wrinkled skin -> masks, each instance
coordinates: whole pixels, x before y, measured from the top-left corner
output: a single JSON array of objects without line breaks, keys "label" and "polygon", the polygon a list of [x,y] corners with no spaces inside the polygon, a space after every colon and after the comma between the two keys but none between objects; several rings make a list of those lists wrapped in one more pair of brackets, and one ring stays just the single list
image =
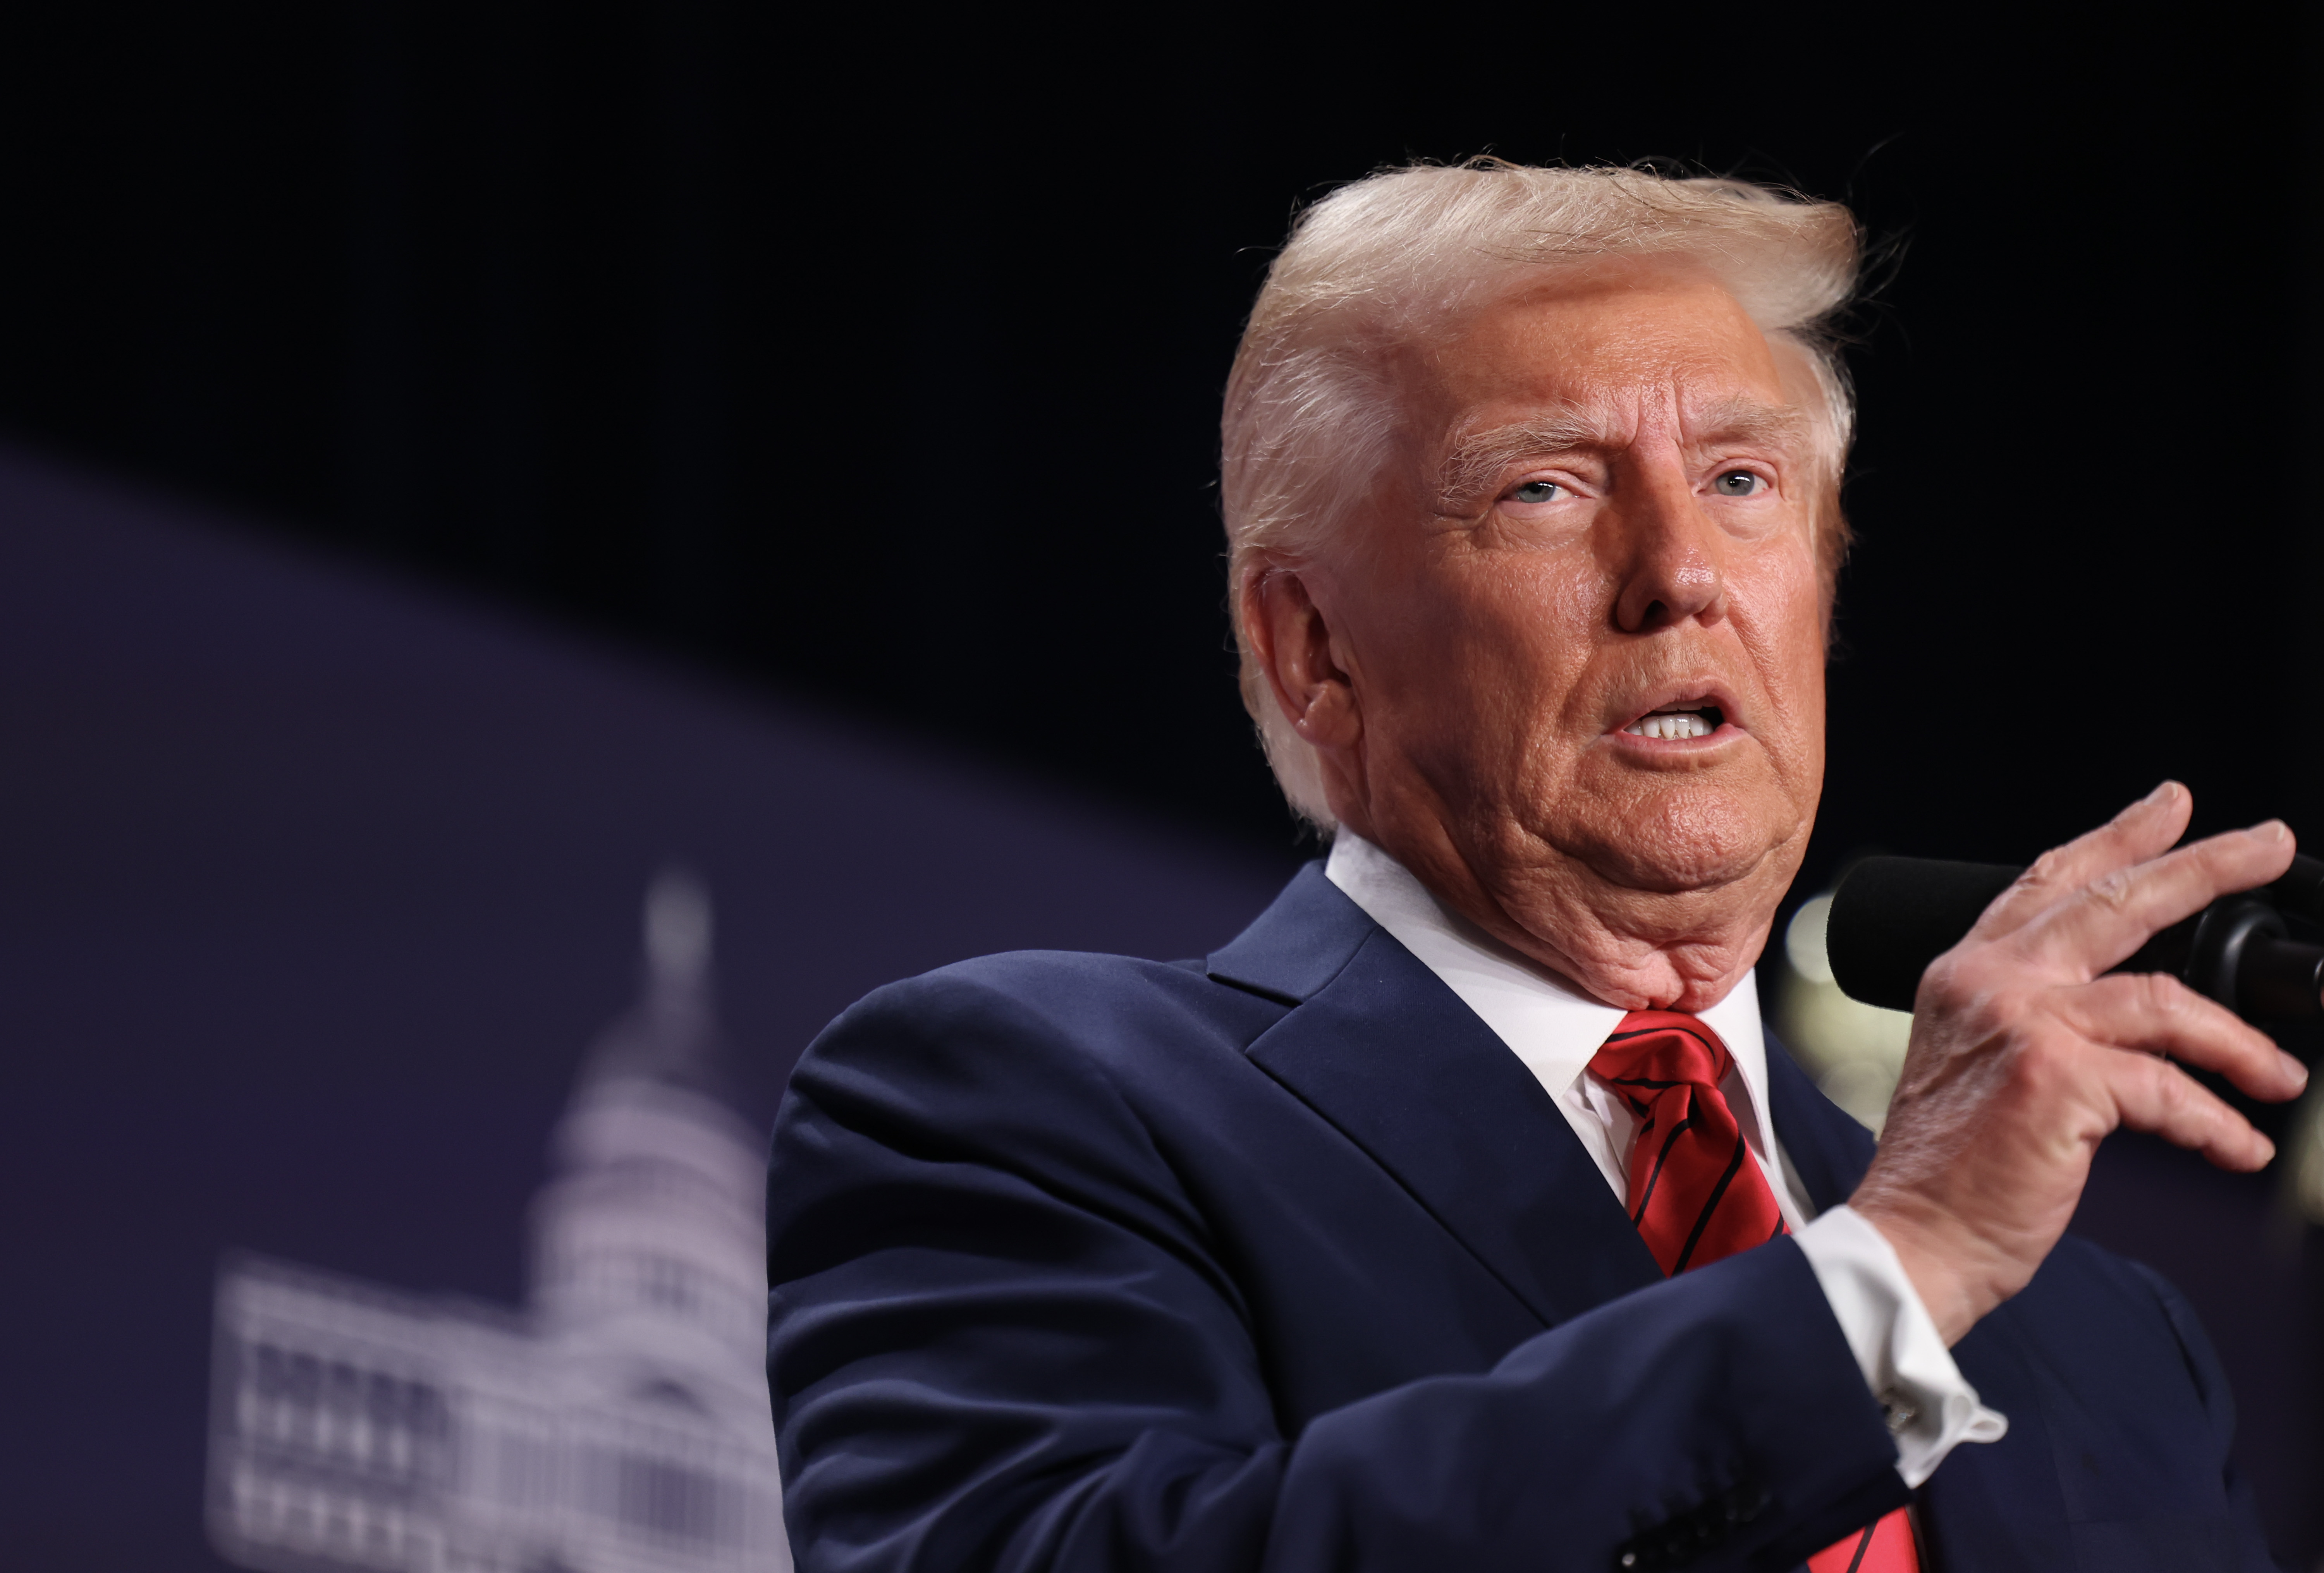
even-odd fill
[{"label": "wrinkled skin", "polygon": [[[1715,281],[1678,264],[1631,261],[1541,281],[1487,305],[1445,339],[1406,350],[1396,368],[1408,419],[1364,513],[1326,553],[1263,565],[1238,586],[1239,615],[1284,713],[1317,752],[1329,805],[1342,825],[1387,850],[1446,903],[1504,943],[1616,1006],[1702,1010],[1748,975],[1805,850],[1821,785],[1826,597],[1812,526],[1831,487],[1812,440],[1821,399],[1800,350],[1768,339]],[[1923,980],[1906,1068],[1877,1158],[1854,1203],[1890,1240],[1949,1342],[2028,1279],[2071,1216],[2097,1141],[2119,1124],[2156,1131],[2233,1169],[2265,1164],[2267,1141],[2163,1056],[2216,1069],[2262,1099],[2293,1096],[2305,1074],[2262,1035],[2171,980],[2100,978],[2153,931],[2288,866],[2292,838],[2275,824],[2172,851],[2191,808],[2184,788],[2168,786],[2107,826],[2046,856]],[[1626,729],[1672,703],[1717,707],[1710,735],[1657,740]]]},{"label": "wrinkled skin", "polygon": [[2257,1029],[2167,975],[2104,975],[2158,930],[2197,912],[2218,896],[2264,883],[2285,871],[2295,847],[2278,821],[2172,850],[2191,814],[2191,795],[2170,782],[2106,825],[2046,854],[1991,906],[1960,944],[1931,965],[1917,995],[1911,1045],[1875,1163],[1851,1203],[1888,1237],[1949,1344],[2027,1282],[2071,1219],[2098,1143],[2118,1126],[2153,1132],[2230,1170],[2257,1170],[2274,1154],[2269,1140],[2172,1062],[2174,1058],[2223,1073],[2253,1097],[2278,1101],[2299,1094],[2307,1072]]},{"label": "wrinkled skin", "polygon": [[[1810,440],[1812,385],[1796,349],[1776,350],[1723,290],[1699,274],[1631,265],[1546,284],[1488,307],[1454,338],[1402,364],[1411,433],[1342,550],[1252,584],[1252,627],[1287,714],[1320,755],[1333,812],[1490,933],[1617,1006],[1701,1009],[1724,997],[1752,966],[1804,851],[1821,786],[1823,607],[1811,527],[1823,483]],[[1464,482],[1447,461],[1477,435],[1577,414],[1597,430],[1586,443],[1554,451],[1523,446]],[[1709,691],[1721,696],[1725,722],[1711,738],[1656,742],[1620,730],[1664,700]]]}]

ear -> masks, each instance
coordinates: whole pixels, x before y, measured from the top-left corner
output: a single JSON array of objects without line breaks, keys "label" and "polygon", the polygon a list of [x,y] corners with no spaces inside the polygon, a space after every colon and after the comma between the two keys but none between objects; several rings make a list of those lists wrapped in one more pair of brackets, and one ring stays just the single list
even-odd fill
[{"label": "ear", "polygon": [[1362,733],[1356,694],[1332,630],[1299,573],[1285,566],[1256,566],[1243,578],[1239,612],[1252,651],[1281,710],[1303,740],[1326,753],[1351,747]]}]

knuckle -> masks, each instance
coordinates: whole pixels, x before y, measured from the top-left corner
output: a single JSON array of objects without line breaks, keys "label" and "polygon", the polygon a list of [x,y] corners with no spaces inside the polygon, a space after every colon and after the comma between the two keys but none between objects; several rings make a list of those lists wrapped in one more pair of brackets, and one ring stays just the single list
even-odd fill
[{"label": "knuckle", "polygon": [[1930,963],[1923,972],[1920,990],[1923,995],[1941,999],[1950,999],[1960,993],[1960,982],[1962,967],[1961,952],[1956,950],[1941,954]]},{"label": "knuckle", "polygon": [[1925,1003],[1951,1014],[1969,1008],[1991,992],[1996,982],[1996,963],[1990,953],[1993,946],[1963,947],[1939,956],[1925,970],[1915,1006]]},{"label": "knuckle", "polygon": [[2136,892],[2135,870],[2128,869],[2116,869],[2093,880],[2086,887],[2094,904],[2109,911],[2119,912],[2128,906]]},{"label": "knuckle", "polygon": [[2024,1000],[2013,996],[2000,996],[1987,1000],[1978,1015],[1978,1041],[1992,1062],[2009,1077],[2049,1075],[2065,1046],[2056,1023],[2039,1013],[2030,1010]]},{"label": "knuckle", "polygon": [[2013,1068],[2019,1078],[2043,1089],[2052,1088],[2074,1075],[2079,1059],[2080,1041],[2071,1035],[2058,1031],[2045,1024],[2024,1035]]},{"label": "knuckle", "polygon": [[2144,1011],[2176,1019],[2188,1015],[2195,996],[2178,978],[2167,973],[2136,974],[2137,1004]]},{"label": "knuckle", "polygon": [[2146,1096],[2166,1124],[2178,1128],[2197,1130],[2218,1125],[2228,1110],[2172,1062],[2159,1057],[2144,1058],[2142,1070]]},{"label": "knuckle", "polygon": [[1925,971],[1915,1002],[1915,1014],[1945,1019],[1953,1024],[1951,1031],[1978,1037],[2012,1029],[2027,1013],[2024,989],[2018,987],[2020,970],[1989,946],[1941,957]]}]

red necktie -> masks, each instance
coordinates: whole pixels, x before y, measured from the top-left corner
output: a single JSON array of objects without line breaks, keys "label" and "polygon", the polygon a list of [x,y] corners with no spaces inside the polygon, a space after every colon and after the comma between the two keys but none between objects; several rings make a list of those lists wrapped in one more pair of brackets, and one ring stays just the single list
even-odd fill
[{"label": "red necktie", "polygon": [[[1695,1016],[1670,1010],[1630,1012],[1592,1059],[1590,1068],[1623,1101],[1637,1122],[1627,1171],[1627,1203],[1634,1225],[1666,1275],[1673,1275],[1760,1245],[1786,1231],[1780,1209],[1720,1087],[1732,1066],[1731,1055],[1713,1030]],[[1906,1513],[1901,1509],[1809,1559],[1809,1573],[1919,1573],[1920,1565]]]}]

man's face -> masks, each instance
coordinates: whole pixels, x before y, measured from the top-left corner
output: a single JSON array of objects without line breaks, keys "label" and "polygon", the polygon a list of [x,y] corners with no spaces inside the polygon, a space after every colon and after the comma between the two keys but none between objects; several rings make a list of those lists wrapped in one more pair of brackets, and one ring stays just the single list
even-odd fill
[{"label": "man's face", "polygon": [[1812,528],[1822,483],[1812,446],[1813,382],[1799,350],[1772,345],[1727,291],[1698,272],[1635,262],[1544,284],[1484,309],[1452,341],[1410,353],[1401,368],[1408,438],[1371,511],[1329,562],[1301,571],[1351,691],[1360,731],[1352,749],[1326,753],[1326,778],[1345,822],[1394,851],[1442,894],[1472,880],[1488,928],[1574,929],[1578,906],[1628,942],[1684,947],[1713,909],[1757,910],[1753,954],[1805,848],[1822,769],[1822,609]]}]

